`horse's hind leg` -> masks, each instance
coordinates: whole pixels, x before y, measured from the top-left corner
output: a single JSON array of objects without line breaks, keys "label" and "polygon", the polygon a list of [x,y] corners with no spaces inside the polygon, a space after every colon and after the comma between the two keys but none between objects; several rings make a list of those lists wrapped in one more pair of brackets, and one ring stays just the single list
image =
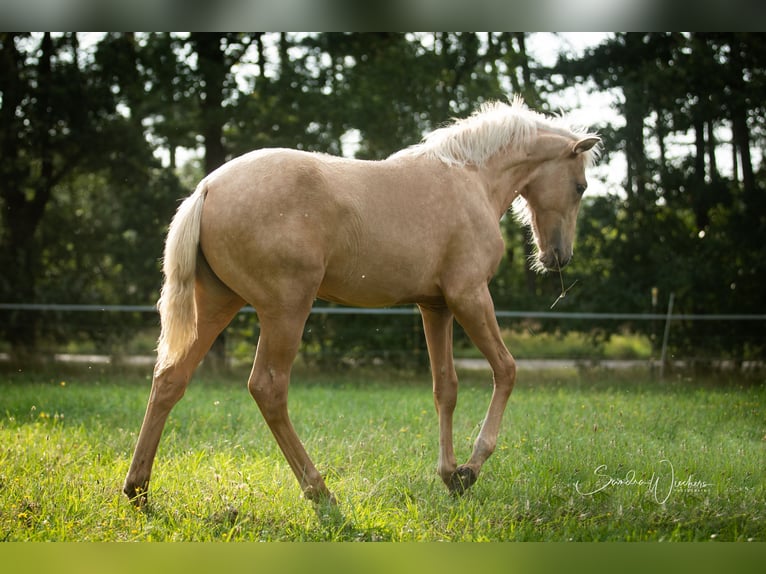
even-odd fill
[{"label": "horse's hind leg", "polygon": [[453,444],[453,414],[456,406],[458,381],[454,365],[452,352],[453,314],[447,307],[428,307],[421,305],[420,307],[432,370],[434,402],[439,420],[439,454],[437,472],[448,487],[450,487],[457,467]]},{"label": "horse's hind leg", "polygon": [[306,498],[315,502],[328,501],[335,502],[333,497],[303,446],[289,418],[287,406],[288,389],[291,368],[299,347],[304,326],[311,307],[311,298],[286,313],[283,306],[279,312],[272,314],[267,310],[258,309],[261,328],[253,369],[249,381],[248,388],[298,481]]},{"label": "horse's hind leg", "polygon": [[125,480],[123,491],[137,507],[146,504],[148,487],[153,463],[164,426],[172,408],[183,396],[192,374],[211,346],[216,337],[228,324],[243,304],[242,300],[221,284],[204,267],[198,273],[195,288],[195,297],[197,308],[197,323],[198,337],[189,351],[181,361],[165,369],[155,369],[149,400],[130,468]]}]

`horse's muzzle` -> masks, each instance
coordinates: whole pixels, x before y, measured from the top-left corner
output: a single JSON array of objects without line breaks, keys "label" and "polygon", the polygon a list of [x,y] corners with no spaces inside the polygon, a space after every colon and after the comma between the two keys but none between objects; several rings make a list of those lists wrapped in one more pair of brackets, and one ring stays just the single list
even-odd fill
[{"label": "horse's muzzle", "polygon": [[556,247],[547,251],[538,258],[547,271],[558,271],[566,266],[572,260],[572,254],[571,250],[565,251]]}]

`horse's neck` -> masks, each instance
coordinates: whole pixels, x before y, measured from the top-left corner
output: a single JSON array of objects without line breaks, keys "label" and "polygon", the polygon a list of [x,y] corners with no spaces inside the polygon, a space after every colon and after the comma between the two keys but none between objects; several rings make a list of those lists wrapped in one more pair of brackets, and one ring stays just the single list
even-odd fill
[{"label": "horse's neck", "polygon": [[499,219],[503,214],[507,212],[513,202],[520,194],[542,163],[541,161],[528,157],[525,152],[513,151],[506,151],[497,154],[486,163],[481,169],[482,176],[484,181],[488,199]]}]

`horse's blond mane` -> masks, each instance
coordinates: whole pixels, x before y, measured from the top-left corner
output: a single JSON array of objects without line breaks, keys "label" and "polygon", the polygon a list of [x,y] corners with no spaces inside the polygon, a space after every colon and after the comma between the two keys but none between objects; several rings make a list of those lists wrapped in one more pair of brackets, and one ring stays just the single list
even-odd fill
[{"label": "horse's blond mane", "polygon": [[[438,159],[448,164],[464,165],[469,164],[482,165],[499,150],[508,146],[517,150],[524,149],[532,140],[540,129],[553,132],[576,141],[584,136],[595,135],[582,128],[571,126],[564,115],[552,117],[528,109],[520,97],[514,97],[510,103],[495,101],[484,103],[471,115],[463,119],[455,119],[452,123],[428,133],[420,143],[396,153],[391,157],[412,156],[424,156]],[[599,151],[596,146],[587,152],[586,163],[591,164],[597,159]]]}]

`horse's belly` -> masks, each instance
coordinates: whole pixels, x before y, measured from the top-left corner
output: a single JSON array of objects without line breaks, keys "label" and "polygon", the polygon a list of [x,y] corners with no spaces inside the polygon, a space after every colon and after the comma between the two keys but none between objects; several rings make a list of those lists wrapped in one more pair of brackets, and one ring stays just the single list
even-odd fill
[{"label": "horse's belly", "polygon": [[330,265],[316,296],[321,299],[346,305],[364,307],[384,307],[435,299],[441,296],[440,289],[422,264],[419,268],[402,261],[385,263],[372,259],[366,262],[359,263],[351,269],[334,269]]}]

